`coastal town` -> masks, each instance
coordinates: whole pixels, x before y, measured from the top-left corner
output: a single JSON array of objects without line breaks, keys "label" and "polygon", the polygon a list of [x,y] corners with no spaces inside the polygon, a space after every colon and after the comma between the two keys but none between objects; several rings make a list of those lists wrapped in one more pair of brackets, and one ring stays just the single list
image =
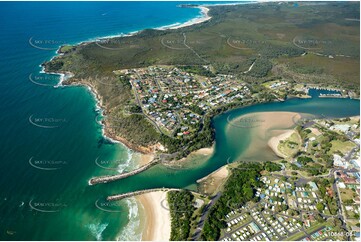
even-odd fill
[{"label": "coastal town", "polygon": [[[116,74],[121,74],[130,75],[132,88],[137,101],[142,111],[153,124],[163,133],[169,136],[173,134],[177,136],[193,136],[199,129],[202,122],[202,116],[209,110],[218,106],[228,104],[237,100],[248,99],[251,95],[250,91],[246,84],[238,80],[233,75],[214,75],[214,77],[206,77],[187,72],[178,67],[166,66],[152,66],[147,68],[123,70]],[[205,71],[209,69],[209,66],[204,66]]]},{"label": "coastal town", "polygon": [[2,116],[2,144],[0,210],[0,241],[320,241],[360,241],[360,165],[360,1],[299,1],[167,2],[100,1],[35,3],[30,2],[0,3],[4,18],[1,78]]},{"label": "coastal town", "polygon": [[[284,150],[285,145],[289,147],[288,159],[281,160],[282,169],[265,175],[260,178],[263,185],[257,188],[255,195],[257,202],[253,201],[239,207],[231,203],[231,212],[225,216],[227,228],[222,231],[221,241],[253,241],[294,240],[314,241],[337,240],[357,240],[360,236],[359,222],[360,210],[360,174],[359,117],[350,118],[329,120],[321,119],[313,120],[302,124],[300,132],[307,130],[300,144],[296,143],[291,135],[285,140],[279,143],[278,148]],[[330,131],[340,136],[330,141],[330,149],[321,148],[322,141],[328,137]],[[321,154],[316,151],[322,151],[323,155],[330,155],[328,165],[320,158]],[[299,147],[298,153],[291,152],[295,147]]]},{"label": "coastal town", "polygon": [[[316,118],[304,117],[294,120],[294,129],[284,134],[271,148],[280,159],[273,162],[280,165],[280,169],[264,173],[259,180],[263,185],[255,187],[253,199],[245,204],[226,204],[231,211],[222,218],[226,226],[221,231],[219,239],[225,241],[268,241],[291,240],[317,241],[330,240],[355,240],[359,237],[360,159],[359,116],[336,119],[325,118],[321,115]],[[129,113],[139,113],[145,116],[161,134],[178,139],[188,139],[200,133],[205,114],[223,105],[238,104],[257,99],[260,103],[269,100],[283,101],[288,97],[311,98],[317,93],[317,98],[349,98],[355,95],[352,91],[341,90],[337,88],[295,83],[287,81],[277,80],[265,82],[256,90],[235,76],[229,75],[215,75],[211,73],[212,66],[202,66],[203,75],[196,74],[187,67],[177,66],[152,66],[145,68],[127,69],[114,72],[129,81],[136,102],[128,107]],[[211,209],[223,192],[225,182],[232,173],[233,165],[226,165],[225,169],[231,170],[214,184],[212,194],[199,193],[196,198],[204,204],[192,212],[193,219],[189,218],[190,228],[189,236],[193,239],[201,239],[201,232]],[[122,179],[134,173],[126,173],[114,176],[94,178],[90,183],[94,184],[101,182]],[[150,189],[133,193],[120,194],[108,197],[109,200],[116,200],[145,193],[152,193]],[[140,172],[145,170],[158,162],[138,168]]]},{"label": "coastal town", "polygon": [[[199,68],[208,75],[201,75],[192,73],[181,66],[151,66],[146,68],[130,69],[115,71],[116,75],[126,76],[131,84],[136,103],[131,112],[138,113],[143,113],[159,132],[171,137],[185,138],[194,136],[201,129],[204,115],[208,112],[221,106],[225,106],[232,103],[239,104],[246,103],[251,100],[261,102],[272,100],[282,101],[288,96],[292,97],[311,98],[308,94],[309,90],[319,88],[318,86],[297,84],[279,80],[267,82],[260,86],[260,90],[253,90],[247,83],[232,75],[212,74],[212,66],[208,65]],[[332,88],[324,88],[331,93],[320,94],[320,97],[332,97],[347,98],[355,94],[354,93]]]},{"label": "coastal town", "polygon": [[[354,241],[360,239],[360,116],[335,119],[320,116],[311,118],[305,117],[294,121],[294,130],[285,134],[269,147],[280,158],[270,163],[280,168],[262,171],[257,179],[257,186],[252,188],[252,198],[245,202],[228,202],[224,204],[228,212],[218,221],[223,226],[217,239],[223,241],[322,241],[331,240]],[[267,81],[258,86],[253,86],[234,75],[214,74],[211,65],[205,65],[200,67],[163,65],[142,68],[126,69],[114,71],[115,74],[129,81],[135,102],[127,105],[128,114],[142,114],[162,135],[179,140],[190,140],[202,132],[205,115],[220,107],[234,104],[235,107],[255,103],[263,103],[273,101],[283,102],[288,98],[313,98],[316,92],[318,98],[354,98],[358,96],[355,92],[334,87],[291,82],[280,79]],[[165,223],[164,233],[156,238],[176,240],[210,240],[202,234],[213,212],[225,209],[217,207],[217,202],[222,195],[229,192],[224,189],[237,166],[231,163],[220,168],[224,174],[218,177],[213,174],[202,179],[213,186],[211,193],[196,192],[185,189],[162,188],[141,190],[107,197],[108,202],[137,197],[147,209],[155,208],[164,219],[157,219],[153,213],[150,217],[158,232],[163,229],[160,223]],[[144,171],[162,162],[154,160],[150,163],[142,166],[131,172],[109,176],[92,178],[88,184],[93,185],[123,179]],[[144,238],[155,238],[147,231]],[[182,235],[183,225],[187,232]],[[236,198],[242,194],[235,193]],[[247,173],[247,168],[241,168]]]},{"label": "coastal town", "polygon": [[[260,185],[254,188],[251,200],[245,203],[228,201],[225,205],[229,212],[221,219],[225,226],[221,231],[219,241],[279,241],[283,240],[296,241],[357,240],[360,236],[359,222],[360,206],[360,156],[359,135],[360,119],[358,115],[354,117],[337,119],[306,119],[299,121],[293,131],[278,141],[277,150],[282,159],[270,163],[260,162],[262,164],[274,166],[274,169],[262,171],[259,181]],[[253,171],[251,167],[239,169],[236,162],[225,166],[201,180],[206,180],[213,184],[214,189],[206,194],[192,192],[194,198],[185,203],[168,201],[171,205],[176,207],[172,210],[176,217],[186,214],[185,207],[189,206],[190,215],[188,213],[190,236],[195,240],[199,239],[209,212],[223,193],[230,192],[225,190],[225,184],[233,173]],[[118,195],[110,198],[115,200],[134,195],[131,193]],[[191,193],[177,189],[173,192]],[[139,193],[147,193],[151,191],[139,191]]]}]

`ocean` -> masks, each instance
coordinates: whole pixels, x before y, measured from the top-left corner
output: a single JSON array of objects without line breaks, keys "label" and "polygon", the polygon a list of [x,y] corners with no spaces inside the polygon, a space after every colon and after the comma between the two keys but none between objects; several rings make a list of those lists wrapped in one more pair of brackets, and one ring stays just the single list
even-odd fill
[{"label": "ocean", "polygon": [[[120,144],[113,144],[102,137],[101,126],[94,121],[98,114],[94,97],[85,87],[52,88],[59,80],[59,76],[40,74],[40,64],[52,58],[60,44],[73,44],[102,37],[123,34],[147,28],[159,27],[188,21],[200,14],[198,9],[180,8],[176,2],[0,2],[0,23],[2,34],[0,41],[0,89],[1,129],[0,168],[2,172],[0,179],[0,240],[86,240],[115,239],[122,227],[127,226],[130,213],[127,204],[119,204],[121,212],[107,213],[96,208],[94,204],[104,188],[98,187],[88,187],[87,182],[89,178],[100,173],[103,169],[96,165],[96,159],[110,163],[117,159],[121,170],[131,161],[132,152]],[[43,120],[43,126],[58,126],[55,128],[45,128],[36,126],[29,122]],[[29,43],[30,38],[32,43],[39,43],[48,50],[34,48]],[[57,212],[40,212],[31,208],[34,203],[36,208]]]},{"label": "ocean", "polygon": [[[84,41],[94,40],[100,37],[123,34],[147,28],[152,28],[185,22],[199,15],[199,9],[183,8],[176,7],[183,2],[0,2],[0,24],[2,35],[0,42],[0,109],[2,113],[0,120],[0,172],[0,240],[139,240],[141,235],[139,229],[139,210],[135,200],[130,199],[115,203],[108,203],[104,200],[107,195],[148,188],[165,187],[196,188],[195,181],[226,163],[227,157],[237,157],[242,151],[242,145],[235,150],[231,143],[223,132],[228,114],[218,116],[214,120],[217,135],[215,153],[208,161],[200,161],[198,166],[191,169],[177,170],[156,166],[145,172],[126,179],[108,184],[89,186],[88,181],[92,176],[111,174],[134,167],[134,153],[122,145],[111,142],[102,136],[102,128],[96,120],[99,114],[94,97],[86,87],[52,87],[59,82],[59,76],[42,74],[40,64],[52,58],[60,44],[74,44]],[[359,101],[347,99],[324,99],[316,98],[305,100],[292,99],[283,103],[264,104],[231,111],[232,115],[241,115],[248,112],[274,110],[303,112],[332,117],[340,117],[359,114]],[[99,164],[111,164],[116,170],[105,170]],[[44,49],[34,48],[30,43],[43,44]]]}]

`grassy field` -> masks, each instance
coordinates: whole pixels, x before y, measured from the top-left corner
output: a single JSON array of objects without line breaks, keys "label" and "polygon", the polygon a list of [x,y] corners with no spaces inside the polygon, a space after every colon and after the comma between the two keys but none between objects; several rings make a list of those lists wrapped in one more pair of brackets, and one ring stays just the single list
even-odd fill
[{"label": "grassy field", "polygon": [[278,146],[278,150],[287,157],[292,157],[299,151],[301,143],[300,137],[295,131],[291,136],[284,141],[279,144]]},{"label": "grassy field", "polygon": [[343,153],[343,154],[347,154],[351,149],[355,147],[355,144],[353,142],[349,141],[343,142],[339,140],[335,140],[331,141],[332,146],[330,150],[330,154],[334,154],[337,151],[339,151]]},{"label": "grassy field", "polygon": [[348,200],[352,200],[354,197],[355,192],[354,192],[350,189],[338,189],[340,190],[341,198],[343,203]]}]

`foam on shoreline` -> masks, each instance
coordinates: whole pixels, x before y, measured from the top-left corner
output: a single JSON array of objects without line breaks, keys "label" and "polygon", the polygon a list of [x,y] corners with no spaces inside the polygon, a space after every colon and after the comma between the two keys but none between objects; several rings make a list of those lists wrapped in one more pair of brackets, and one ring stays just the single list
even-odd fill
[{"label": "foam on shoreline", "polygon": [[[208,13],[209,9],[201,6],[196,7],[201,9],[202,16],[200,17],[198,16],[180,25],[174,24],[169,25],[157,28],[152,29],[165,30],[175,28],[179,28],[184,27],[203,22],[209,19]],[[100,37],[91,38],[90,40],[82,41],[73,45],[82,45],[92,43],[101,40],[120,37],[127,37],[135,35],[141,32],[143,30],[137,30],[126,34],[124,33],[119,34]],[[74,75],[72,73],[50,72],[46,72],[44,66],[40,65],[42,69],[39,73],[43,73],[55,75],[59,75],[60,79],[58,84],[54,86],[55,88],[60,87],[64,87],[63,82]],[[103,107],[101,99],[95,88],[94,88],[88,84],[72,84],[72,86],[81,85],[86,86],[91,93],[94,97],[96,101],[96,110],[103,110]],[[123,143],[120,141],[107,136],[105,130],[106,126],[102,123],[102,136],[106,139],[114,143]],[[59,46],[54,55],[50,60],[51,61],[58,56],[61,55],[60,50],[62,46]]]},{"label": "foam on shoreline", "polygon": [[99,241],[103,240],[102,235],[103,231],[107,228],[108,224],[109,223],[103,224],[95,224],[91,223],[93,224],[89,224],[85,226],[90,230],[91,234],[95,237],[97,241]]},{"label": "foam on shoreline", "polygon": [[[65,73],[55,72],[47,72],[45,71],[45,67],[41,65],[38,66],[42,68],[40,72],[39,70],[39,73],[44,74],[56,75],[60,76],[59,81],[54,87],[55,88],[62,87],[63,85],[62,83],[68,79],[74,76],[74,74],[70,72]],[[57,56],[53,56],[51,59],[51,60],[55,58]]]},{"label": "foam on shoreline", "polygon": [[140,205],[135,198],[129,198],[125,200],[127,204],[128,212],[128,220],[129,220],[127,224],[116,238],[117,241],[140,241],[142,237],[142,231],[136,231],[140,229],[140,227],[141,221],[139,211],[139,207]]},{"label": "foam on shoreline", "polygon": [[127,158],[125,162],[123,163],[118,165],[117,170],[119,173],[123,173],[126,169],[126,168],[130,168],[131,166],[131,162],[133,159],[133,154],[134,154],[132,150],[128,149],[127,150]]},{"label": "foam on shoreline", "polygon": [[[122,229],[122,230],[117,240],[139,240],[142,238],[146,240],[169,240],[170,235],[171,223],[169,210],[167,210],[161,207],[160,202],[166,198],[166,192],[156,192],[142,195],[141,196],[138,201],[141,201],[143,206],[143,210],[147,217],[147,226],[142,234],[134,234],[135,228],[139,228],[139,221],[135,216],[139,216],[138,205],[134,205],[133,202],[127,202],[129,213],[128,217],[129,221],[126,227]],[[183,23],[176,23],[152,29],[161,30],[177,29],[187,27],[207,21],[212,18],[208,14],[209,8],[201,5],[195,7],[200,9],[201,16],[197,16]],[[96,103],[95,109],[101,116],[104,108],[101,98],[94,87],[87,83],[77,83],[70,86],[85,86],[90,93],[94,96]],[[100,37],[95,37],[88,40],[79,42],[71,45],[84,45],[101,40],[113,38],[133,36],[140,33],[143,29],[124,34],[125,33]],[[46,72],[44,66],[41,65],[43,73],[59,75],[60,79],[58,84],[54,87],[62,87],[65,80],[72,76],[72,73],[62,73]],[[101,234],[107,225],[94,224],[88,228],[93,231],[100,230],[95,235],[96,239],[102,239]],[[106,126],[101,122],[102,136],[106,139],[114,143],[121,143],[125,146],[122,141],[116,140],[106,135]],[[63,54],[59,52],[61,47],[60,45],[55,54],[50,61]],[[214,151],[212,150],[203,150],[200,152],[211,153]]]},{"label": "foam on shoreline", "polygon": [[183,23],[177,23],[166,26],[160,27],[154,29],[160,30],[177,29],[187,27],[207,21],[211,19],[212,17],[208,15],[209,10],[210,9],[204,6],[200,5],[198,6],[193,7],[195,8],[199,8],[200,10],[200,16],[194,18]]},{"label": "foam on shoreline", "polygon": [[[77,46],[79,45],[83,45],[91,43],[102,40],[125,37],[130,37],[140,33],[141,32],[146,29],[163,30],[176,29],[193,25],[201,23],[210,19],[211,18],[208,14],[209,9],[205,6],[212,6],[229,5],[227,4],[211,4],[209,5],[201,5],[193,7],[201,9],[200,13],[201,15],[195,17],[183,23],[178,22],[158,27],[147,27],[142,29],[131,31],[127,33],[122,32],[118,34],[109,35],[92,37],[87,40],[77,42],[73,44],[68,44],[71,45]],[[56,51],[56,54],[51,60],[58,55],[62,55],[62,53],[58,53],[61,47],[60,45],[59,47]],[[235,5],[237,4],[233,4],[231,5]],[[243,3],[238,3],[241,4]]]},{"label": "foam on shoreline", "polygon": [[[123,33],[101,36],[92,37],[87,40],[78,42],[70,45],[82,45],[92,43],[100,40],[104,40],[113,38],[126,37],[130,37],[135,35],[139,33],[145,29],[166,30],[184,28],[182,27],[187,27],[204,22],[212,18],[208,15],[209,9],[208,7],[217,6],[229,6],[249,4],[262,3],[262,1],[252,1],[250,2],[242,2],[228,3],[206,4],[200,4],[191,8],[196,8],[200,9],[200,15],[193,18],[182,23],[181,22],[177,22],[158,27],[152,26],[154,27],[147,27],[142,29],[131,31],[127,33]],[[58,53],[61,47],[61,45],[56,52],[57,55],[61,55],[61,53]]]}]

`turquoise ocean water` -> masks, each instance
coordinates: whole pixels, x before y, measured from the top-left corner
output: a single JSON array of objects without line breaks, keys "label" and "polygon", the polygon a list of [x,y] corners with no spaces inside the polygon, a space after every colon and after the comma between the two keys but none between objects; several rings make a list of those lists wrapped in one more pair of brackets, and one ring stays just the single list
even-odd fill
[{"label": "turquoise ocean water", "polygon": [[[304,100],[293,99],[282,103],[263,104],[231,111],[215,118],[214,123],[216,130],[216,152],[208,161],[190,169],[182,170],[172,170],[161,166],[157,166],[144,173],[113,183],[94,186],[87,186],[88,179],[96,175],[103,175],[117,172],[103,169],[96,165],[96,160],[109,161],[119,161],[123,168],[132,160],[132,152],[123,146],[104,139],[101,133],[101,127],[95,120],[98,114],[94,97],[86,88],[80,87],[52,88],[59,80],[59,76],[42,74],[39,65],[55,55],[55,49],[63,43],[73,44],[99,37],[126,33],[146,28],[163,26],[186,21],[198,15],[200,10],[176,7],[180,2],[74,2],[0,2],[0,27],[2,34],[0,41],[0,131],[0,240],[93,240],[138,239],[139,235],[136,231],[138,215],[137,208],[132,200],[110,204],[104,203],[104,198],[111,194],[148,188],[167,187],[195,188],[195,181],[226,163],[227,157],[238,157],[247,145],[247,133],[239,140],[229,140],[224,132],[228,115],[236,116],[251,112],[268,111],[291,111],[309,113],[331,117],[341,117],[359,114],[359,104],[358,100],[340,99],[322,99],[316,98]],[[34,49],[29,43],[30,38],[34,41],[46,41],[49,50]],[[29,75],[36,82],[50,85],[37,85],[29,80]],[[41,127],[31,124],[34,120],[45,125]]]}]

